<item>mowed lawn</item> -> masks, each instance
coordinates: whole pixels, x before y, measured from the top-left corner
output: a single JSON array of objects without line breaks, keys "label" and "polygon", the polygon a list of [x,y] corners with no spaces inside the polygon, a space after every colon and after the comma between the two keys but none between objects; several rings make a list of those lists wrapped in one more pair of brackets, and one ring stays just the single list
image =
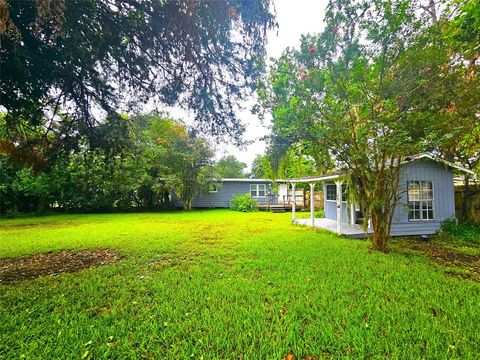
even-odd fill
[{"label": "mowed lawn", "polygon": [[444,268],[421,255],[369,252],[369,242],[342,238],[326,232],[290,225],[290,214],[252,213],[243,214],[227,210],[129,214],[63,215],[0,221],[0,258],[20,257],[42,252],[99,248],[118,249],[125,258],[119,262],[76,272],[0,286],[0,359],[67,359],[91,358],[98,359],[280,359],[294,353],[297,359],[338,358],[477,359],[480,353],[480,282],[447,275]]}]

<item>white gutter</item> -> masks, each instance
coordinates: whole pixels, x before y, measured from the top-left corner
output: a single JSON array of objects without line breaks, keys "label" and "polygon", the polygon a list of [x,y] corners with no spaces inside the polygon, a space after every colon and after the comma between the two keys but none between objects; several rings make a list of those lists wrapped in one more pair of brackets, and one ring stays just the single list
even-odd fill
[{"label": "white gutter", "polygon": [[473,171],[449,161],[439,158],[434,157],[432,154],[427,153],[423,153],[416,156],[411,156],[412,160],[410,161],[404,161],[404,163],[407,163],[412,161],[415,160],[426,158],[436,162],[443,163],[448,166],[462,172],[467,173],[474,176],[476,179],[476,173]]},{"label": "white gutter", "polygon": [[342,175],[337,174],[335,175],[329,175],[314,177],[302,178],[294,179],[290,179],[289,182],[294,183],[306,183],[319,181],[323,181],[337,179],[341,177]]},{"label": "white gutter", "polygon": [[[252,183],[261,182],[274,182],[273,180],[269,179],[258,179],[240,178],[224,178],[217,181],[224,182],[248,182]],[[286,182],[286,181],[282,179],[278,179],[274,181],[277,182],[282,183]]]}]

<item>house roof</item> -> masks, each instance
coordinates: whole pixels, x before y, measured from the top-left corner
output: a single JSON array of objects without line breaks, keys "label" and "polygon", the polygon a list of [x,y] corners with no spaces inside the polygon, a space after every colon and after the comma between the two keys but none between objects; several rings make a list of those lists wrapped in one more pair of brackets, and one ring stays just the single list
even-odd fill
[{"label": "house roof", "polygon": [[441,163],[448,167],[457,171],[460,172],[472,175],[476,178],[476,173],[473,171],[449,161],[445,160],[441,158],[437,157],[430,153],[421,153],[421,154],[405,157],[402,163],[406,163],[418,160],[424,159],[428,159],[436,162]]},{"label": "house roof", "polygon": [[[473,171],[449,161],[436,157],[430,153],[421,153],[421,154],[409,156],[404,158],[401,162],[401,164],[408,163],[422,159],[426,159],[443,164],[447,167],[457,172],[461,172],[465,174],[473,175],[476,180],[476,173]],[[325,174],[314,176],[305,177],[299,178],[294,178],[287,181],[295,183],[306,183],[319,181],[332,180],[337,179],[347,174],[345,171],[337,170],[329,174]]]},{"label": "house roof", "polygon": [[[224,182],[241,182],[256,183],[273,182],[273,180],[269,179],[264,179],[252,178],[254,179],[248,178],[224,178],[219,181]],[[282,183],[286,182],[286,181],[282,179],[278,179],[274,181],[278,183]]]}]

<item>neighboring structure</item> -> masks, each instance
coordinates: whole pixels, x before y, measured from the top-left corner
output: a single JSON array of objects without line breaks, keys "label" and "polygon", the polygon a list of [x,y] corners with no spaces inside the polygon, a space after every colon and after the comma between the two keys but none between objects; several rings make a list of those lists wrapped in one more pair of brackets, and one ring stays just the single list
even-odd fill
[{"label": "neighboring structure", "polygon": [[[371,232],[369,219],[363,219],[362,204],[351,204],[348,199],[344,173],[333,174],[286,180],[275,180],[276,186],[273,186],[273,181],[268,179],[221,179],[219,186],[195,197],[192,203],[193,208],[229,208],[234,195],[249,193],[261,206],[272,209],[276,206],[292,209],[292,223],[329,229],[343,235],[354,237],[365,237]],[[454,174],[461,173],[475,176],[474,172],[449,162],[437,159],[428,153],[406,158],[402,164],[400,171],[400,201],[394,213],[390,234],[392,236],[419,235],[433,234],[439,231],[444,220],[455,218]],[[307,182],[310,186],[310,193],[314,194],[316,184],[321,183],[324,194],[324,204],[325,218],[314,218],[315,207],[314,197],[310,197],[310,219],[295,219],[295,211],[304,206],[304,192],[296,190],[296,184]],[[183,207],[183,202],[173,191],[172,200],[175,207]],[[361,224],[367,221],[367,233]]]},{"label": "neighboring structure", "polygon": [[[465,180],[463,176],[454,178],[455,198],[456,216],[458,219],[462,219],[464,215],[466,196]],[[470,178],[469,181],[468,192],[469,196],[473,196],[478,193],[480,193],[480,182],[478,179],[474,179]],[[475,209],[478,214],[480,214],[480,203],[478,203]]]},{"label": "neighboring structure", "polygon": [[[400,173],[400,201],[394,213],[390,234],[392,236],[418,235],[433,234],[440,230],[442,222],[448,219],[455,218],[454,173],[466,173],[475,175],[472,171],[446,161],[435,159],[431,154],[422,154],[417,156],[407,158],[401,166]],[[372,232],[369,227],[366,234],[363,228],[359,223],[369,219],[363,219],[362,210],[362,204],[354,204],[348,203],[347,188],[343,182],[345,174],[335,174],[323,176],[295,179],[290,180],[295,188],[295,183],[309,183],[313,193],[316,183],[322,183],[325,196],[324,201],[325,219],[315,219],[313,210],[310,219],[295,220],[295,208],[292,208],[292,221],[295,223],[324,228],[352,237],[363,237]]]},{"label": "neighboring structure", "polygon": [[[276,193],[273,188],[273,181],[268,179],[236,179],[226,178],[221,180],[219,186],[211,188],[210,191],[198,195],[193,199],[192,208],[226,208],[230,207],[233,196],[248,193],[261,205],[271,205],[282,204],[284,198],[287,194],[287,184],[282,180],[277,180],[278,190]],[[172,198],[174,207],[183,207],[183,202],[173,191]]]}]

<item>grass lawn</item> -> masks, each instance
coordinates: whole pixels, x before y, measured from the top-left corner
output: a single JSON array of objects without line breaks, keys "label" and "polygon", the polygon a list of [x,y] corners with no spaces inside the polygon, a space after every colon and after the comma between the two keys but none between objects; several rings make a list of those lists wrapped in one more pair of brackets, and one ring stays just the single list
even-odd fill
[{"label": "grass lawn", "polygon": [[[108,359],[165,358],[182,359],[281,359],[288,354],[295,354],[297,359],[336,358],[382,358],[477,359],[480,352],[480,282],[452,275],[450,269],[415,251],[393,252],[388,254],[370,253],[368,241],[345,239],[329,233],[290,224],[290,214],[252,213],[246,214],[223,210],[133,214],[63,215],[0,221],[0,258],[20,257],[42,252],[99,248],[117,249],[124,257],[122,261],[86,270],[0,286],[0,358],[76,359],[83,358]],[[462,254],[480,254],[479,248],[462,245]],[[397,240],[393,248],[401,248]]]}]

